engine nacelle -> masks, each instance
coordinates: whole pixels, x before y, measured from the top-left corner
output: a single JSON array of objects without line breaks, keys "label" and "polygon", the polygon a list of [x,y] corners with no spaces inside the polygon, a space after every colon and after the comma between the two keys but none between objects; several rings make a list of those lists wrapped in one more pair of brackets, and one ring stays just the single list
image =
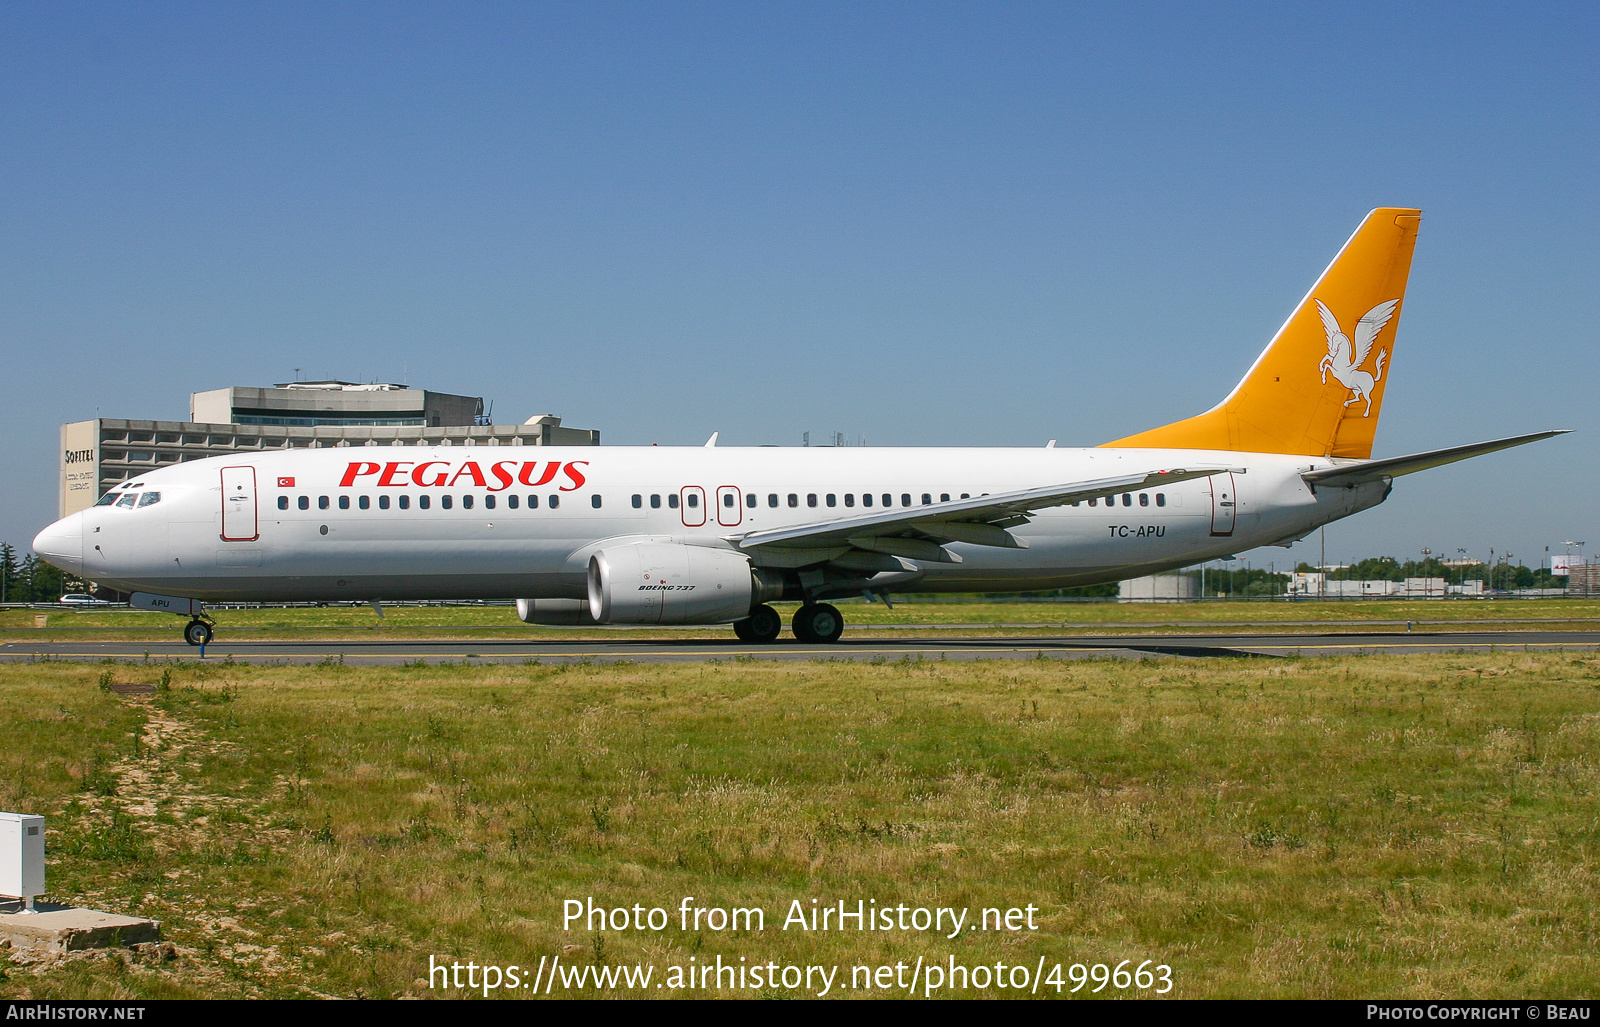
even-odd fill
[{"label": "engine nacelle", "polygon": [[531,624],[563,626],[592,626],[596,623],[590,615],[588,600],[578,599],[518,599],[516,603],[517,615],[523,622]]},{"label": "engine nacelle", "polygon": [[756,588],[749,559],[729,550],[670,543],[617,546],[600,550],[590,557],[588,572],[589,616],[597,623],[682,624],[716,624],[742,620],[750,615]]}]

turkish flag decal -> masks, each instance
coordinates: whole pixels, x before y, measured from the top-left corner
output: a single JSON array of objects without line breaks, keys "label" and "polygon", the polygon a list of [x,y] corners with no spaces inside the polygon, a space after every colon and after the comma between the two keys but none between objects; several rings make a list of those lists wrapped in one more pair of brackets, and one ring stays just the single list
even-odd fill
[{"label": "turkish flag decal", "polygon": [[283,488],[291,488],[295,487],[295,478],[291,476],[280,476],[277,480],[278,487]]}]

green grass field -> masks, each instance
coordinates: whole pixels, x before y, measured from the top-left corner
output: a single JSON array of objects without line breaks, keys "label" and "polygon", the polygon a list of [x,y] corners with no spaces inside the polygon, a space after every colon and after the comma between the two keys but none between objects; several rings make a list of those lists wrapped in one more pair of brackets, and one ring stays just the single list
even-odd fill
[{"label": "green grass field", "polygon": [[[383,668],[20,664],[0,666],[0,807],[48,815],[51,898],[161,919],[181,958],[154,965],[120,955],[0,963],[0,995],[11,997],[440,996],[426,985],[429,957],[529,967],[557,954],[569,966],[680,966],[712,960],[851,967],[938,961],[1036,966],[1152,961],[1172,967],[1173,996],[1585,996],[1600,988],[1595,942],[1600,922],[1600,659],[1539,654],[1272,660],[943,662]],[[935,934],[781,931],[792,899],[972,908],[1037,907],[1037,930]],[[603,905],[674,910],[668,930],[563,931],[561,901],[590,896]],[[705,907],[763,907],[766,931],[679,930],[675,910],[684,895]],[[785,987],[643,994],[806,995]],[[120,696],[105,685],[149,682],[165,691]],[[942,994],[1008,997],[996,988]],[[835,988],[834,997],[886,993]]]},{"label": "green grass field", "polygon": [[[843,605],[851,635],[901,630],[920,625],[973,625],[982,634],[1019,630],[1034,634],[1203,632],[1230,625],[1253,625],[1252,631],[1297,631],[1320,625],[1335,629],[1371,624],[1412,622],[1439,630],[1472,629],[1477,623],[1494,622],[1507,629],[1593,629],[1600,625],[1600,599],[1429,601],[1307,601],[1259,600],[1170,604],[934,601],[902,600],[891,609],[857,600]],[[322,638],[543,638],[608,636],[618,629],[573,629],[526,625],[517,620],[514,608],[505,606],[389,607],[381,619],[368,607],[217,610],[218,641],[305,637],[309,631]],[[104,639],[172,641],[183,624],[177,617],[140,611],[82,611],[0,610],[0,641]],[[727,636],[730,628],[653,629],[649,634],[659,637]],[[43,630],[33,626],[40,614],[49,617]],[[777,604],[786,619],[795,604]],[[1024,625],[1022,629],[1001,629],[988,625]]]}]

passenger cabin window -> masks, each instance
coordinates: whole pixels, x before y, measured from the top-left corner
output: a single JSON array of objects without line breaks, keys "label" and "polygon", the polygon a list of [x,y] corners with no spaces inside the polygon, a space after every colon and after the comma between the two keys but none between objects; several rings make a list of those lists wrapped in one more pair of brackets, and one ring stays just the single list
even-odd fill
[{"label": "passenger cabin window", "polygon": [[391,497],[386,494],[378,496],[378,505],[380,509],[386,510],[390,508],[391,504]]},{"label": "passenger cabin window", "polygon": [[815,508],[818,504],[818,498],[817,494],[808,494],[806,502],[808,507]]},{"label": "passenger cabin window", "polygon": [[318,498],[318,508],[321,510],[325,510],[329,508],[330,502],[329,497],[324,495]]},{"label": "passenger cabin window", "polygon": [[904,507],[909,507],[912,503],[912,498],[910,494],[902,494],[901,499],[901,505]]},{"label": "passenger cabin window", "polygon": [[964,500],[970,498],[970,495],[966,493],[961,493],[960,498]]},{"label": "passenger cabin window", "polygon": [[777,494],[768,494],[768,504],[769,508],[777,508],[779,504],[779,498]]},{"label": "passenger cabin window", "polygon": [[428,494],[423,494],[418,497],[418,507],[422,510],[426,510],[430,508],[431,504],[431,498]]},{"label": "passenger cabin window", "polygon": [[669,508],[676,509],[679,507],[679,496],[676,494],[669,494],[667,498]]},{"label": "passenger cabin window", "polygon": [[845,494],[844,499],[844,505],[847,507],[855,507],[855,498],[854,494]]},{"label": "passenger cabin window", "polygon": [[461,500],[462,509],[471,509],[474,504],[474,496],[470,494],[464,494]]},{"label": "passenger cabin window", "polygon": [[922,494],[921,501],[923,505],[931,505],[933,501],[931,495],[932,494]]},{"label": "passenger cabin window", "polygon": [[1163,508],[1166,504],[1166,498],[1164,493],[1156,493],[1156,505]]},{"label": "passenger cabin window", "polygon": [[[400,509],[405,510],[410,508],[410,498],[408,494],[401,494],[398,498],[398,505]],[[513,505],[515,501],[515,497],[512,497]]]},{"label": "passenger cabin window", "polygon": [[871,507],[873,504],[873,498],[872,494],[863,494],[862,499],[862,505],[865,507]]},{"label": "passenger cabin window", "polygon": [[591,496],[591,505],[593,509],[600,509],[602,506],[602,496],[599,494],[595,494]]},{"label": "passenger cabin window", "polygon": [[[279,496],[278,498],[277,505],[278,509],[283,510],[287,510],[289,506],[288,496]],[[302,496],[302,503],[304,500]]]},{"label": "passenger cabin window", "polygon": [[1126,493],[1122,495],[1122,504],[1124,507],[1128,507],[1132,505],[1132,495]]},{"label": "passenger cabin window", "polygon": [[792,493],[787,495],[787,505],[791,508],[797,508],[799,504],[798,495]]},{"label": "passenger cabin window", "polygon": [[484,505],[485,509],[495,509],[496,505],[496,498],[493,494],[485,496],[484,501]]},{"label": "passenger cabin window", "polygon": [[358,505],[360,509],[365,510],[370,508],[370,498],[366,495],[361,495],[358,499]]},{"label": "passenger cabin window", "polygon": [[[889,507],[893,505],[892,494],[883,494],[882,499],[882,505],[885,507]],[[908,502],[909,504],[909,497],[907,497]]]},{"label": "passenger cabin window", "polygon": [[722,503],[725,507],[730,508],[734,507],[736,503],[736,499],[734,493],[724,493],[722,496]]},{"label": "passenger cabin window", "polygon": [[687,505],[691,508],[697,508],[699,504],[699,493],[691,492],[686,496]]},{"label": "passenger cabin window", "polygon": [[1139,496],[1139,505],[1142,507],[1149,507],[1149,495],[1145,493],[1141,493]]},{"label": "passenger cabin window", "polygon": [[1091,507],[1096,507],[1098,503],[1098,498],[1092,498],[1088,500],[1088,505]]},{"label": "passenger cabin window", "polygon": [[826,495],[825,500],[826,506],[831,508],[837,505],[836,495],[831,493]]},{"label": "passenger cabin window", "polygon": [[661,496],[658,494],[652,494],[650,497],[650,507],[653,509],[659,509],[661,506]]},{"label": "passenger cabin window", "polygon": [[529,494],[527,497],[527,508],[531,510],[539,508],[539,497],[534,494]]},{"label": "passenger cabin window", "polygon": [[452,496],[448,495],[443,495],[440,497],[441,501],[441,508],[447,510],[452,508],[453,502]]},{"label": "passenger cabin window", "polygon": [[338,502],[339,509],[344,510],[350,509],[350,501],[348,495],[340,495]]},{"label": "passenger cabin window", "polygon": [[949,502],[951,497],[949,493],[940,493],[940,502]]},{"label": "passenger cabin window", "polygon": [[548,508],[553,510],[559,507],[560,501],[560,495],[551,494],[548,499]]},{"label": "passenger cabin window", "polygon": [[642,509],[643,505],[643,499],[641,494],[634,494],[631,498],[631,504],[634,509]]},{"label": "passenger cabin window", "polygon": [[506,498],[507,508],[515,510],[519,508],[520,502],[519,497],[514,494],[509,494]]},{"label": "passenger cabin window", "polygon": [[757,494],[746,494],[746,506],[751,509],[758,507],[758,499]]}]

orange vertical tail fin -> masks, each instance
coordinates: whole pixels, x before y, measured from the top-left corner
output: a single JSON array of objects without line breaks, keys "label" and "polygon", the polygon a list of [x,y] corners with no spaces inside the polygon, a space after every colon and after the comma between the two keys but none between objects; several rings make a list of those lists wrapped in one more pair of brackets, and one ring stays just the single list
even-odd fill
[{"label": "orange vertical tail fin", "polygon": [[1205,413],[1104,444],[1108,447],[1211,449],[1359,458],[1370,458],[1421,213],[1408,208],[1379,208],[1369,214],[1227,399]]}]

